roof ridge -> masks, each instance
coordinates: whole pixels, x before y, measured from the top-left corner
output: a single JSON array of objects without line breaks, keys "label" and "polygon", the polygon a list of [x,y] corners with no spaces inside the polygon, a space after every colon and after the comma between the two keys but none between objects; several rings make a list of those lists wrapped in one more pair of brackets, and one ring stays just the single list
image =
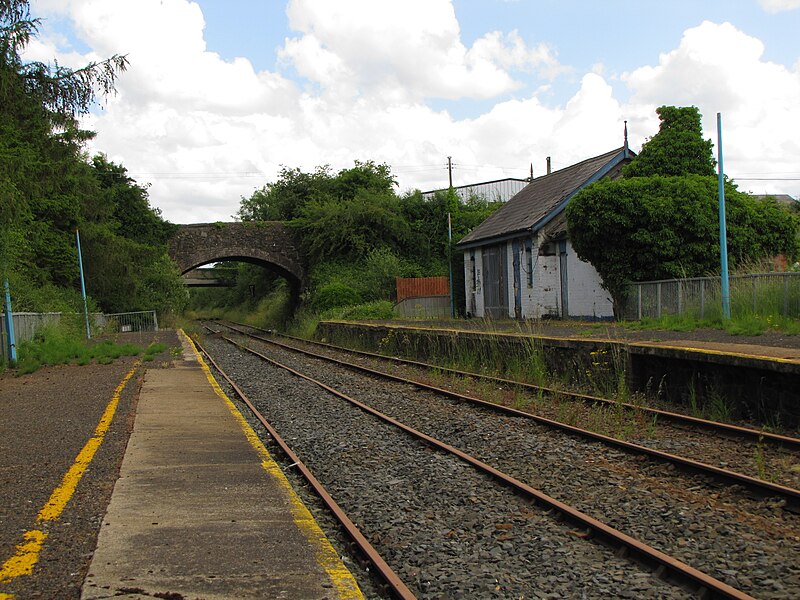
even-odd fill
[{"label": "roof ridge", "polygon": [[577,163],[572,164],[547,174],[534,178],[534,181],[552,176],[570,169],[576,168],[587,163],[609,155],[613,156],[624,150],[624,146],[609,151],[596,156],[585,159]]},{"label": "roof ridge", "polygon": [[624,158],[624,146],[622,146],[534,179],[500,208],[494,212],[456,244],[460,246],[466,244],[473,245],[482,240],[505,239],[534,227],[536,223],[549,220],[548,216],[564,204],[567,199],[618,157]]}]

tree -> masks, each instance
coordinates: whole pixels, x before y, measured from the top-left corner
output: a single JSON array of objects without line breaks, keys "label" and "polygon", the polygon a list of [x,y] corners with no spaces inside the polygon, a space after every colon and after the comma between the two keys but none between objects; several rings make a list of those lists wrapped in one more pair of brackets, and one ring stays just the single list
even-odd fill
[{"label": "tree", "polygon": [[[699,114],[695,108],[660,107],[662,126],[658,134],[647,143],[640,154],[623,170],[623,178],[616,180],[605,179],[588,186],[574,196],[565,210],[570,240],[578,256],[594,266],[618,307],[624,301],[626,284],[635,281],[702,276],[718,271],[719,265],[718,188],[709,142],[703,140]],[[782,253],[792,256],[797,253],[797,219],[774,202],[761,202],[739,191],[731,181],[725,181],[729,257],[734,264]]]},{"label": "tree", "polygon": [[340,199],[332,197],[310,201],[302,208],[298,217],[289,224],[301,232],[302,245],[310,261],[317,262],[330,258],[363,259],[372,250],[378,248],[399,249],[408,237],[409,229],[407,222],[401,217],[398,200],[394,194],[377,192],[369,189],[359,189],[353,197]]},{"label": "tree", "polygon": [[244,221],[269,221],[290,220],[299,216],[300,211],[310,200],[326,197],[332,176],[328,166],[317,167],[314,173],[303,173],[299,168],[291,169],[283,166],[279,173],[278,180],[274,183],[267,184],[252,194],[250,198],[242,198],[237,217]]},{"label": "tree", "polygon": [[281,168],[277,181],[266,185],[252,194],[250,198],[242,198],[237,217],[244,221],[271,221],[280,220],[289,221],[300,216],[305,205],[313,200],[324,202],[330,200],[346,201],[352,200],[361,190],[381,194],[392,194],[395,183],[388,165],[371,162],[355,161],[355,166],[349,169],[344,169],[333,175],[329,166],[318,166],[313,173],[304,173],[298,168],[291,169],[286,167]]},{"label": "tree", "polygon": [[27,0],[0,0],[0,276],[8,276],[15,284],[15,305],[31,310],[59,310],[76,308],[78,273],[75,230],[80,229],[90,292],[101,308],[112,311],[179,308],[185,300],[185,290],[174,265],[167,259],[165,242],[171,229],[149,205],[146,190],[128,177],[124,168],[99,155],[90,165],[84,155],[83,144],[95,134],[80,129],[77,120],[99,97],[113,92],[117,75],[127,68],[127,60],[120,55],[76,70],[37,62],[24,62],[19,53],[37,32],[38,20],[31,19]]},{"label": "tree", "polygon": [[[127,68],[128,62],[125,56],[115,55],[103,61],[90,63],[82,68],[74,70],[61,66],[56,62],[52,65],[36,61],[24,63],[19,53],[38,32],[39,19],[31,19],[30,14],[29,0],[1,0],[0,5],[0,67],[6,75],[13,73],[22,83],[27,94],[38,99],[51,116],[54,124],[63,125],[76,115],[86,113],[98,98],[98,94],[104,96],[114,92],[117,76]],[[9,81],[3,81],[0,90],[1,95]]]},{"label": "tree", "polygon": [[623,169],[623,177],[680,176],[694,174],[713,177],[716,163],[713,158],[713,149],[711,141],[702,139],[701,115],[696,107],[683,107],[661,106],[656,111],[660,119],[659,133],[645,143],[637,157]]}]

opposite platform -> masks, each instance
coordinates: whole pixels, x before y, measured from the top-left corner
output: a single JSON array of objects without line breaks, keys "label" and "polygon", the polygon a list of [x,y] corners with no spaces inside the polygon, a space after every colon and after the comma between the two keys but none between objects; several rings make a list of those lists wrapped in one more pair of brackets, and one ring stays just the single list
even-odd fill
[{"label": "opposite platform", "polygon": [[174,597],[218,599],[227,598],[362,598],[357,584],[271,457],[237,410],[220,390],[183,335],[185,360],[173,369],[148,370],[140,395],[134,427],[82,592],[82,599]]}]

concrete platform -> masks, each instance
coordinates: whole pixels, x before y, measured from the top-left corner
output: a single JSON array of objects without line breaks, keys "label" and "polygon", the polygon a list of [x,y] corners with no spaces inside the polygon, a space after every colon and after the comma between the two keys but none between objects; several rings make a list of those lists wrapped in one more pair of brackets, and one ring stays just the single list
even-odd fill
[{"label": "concrete platform", "polygon": [[205,599],[276,598],[287,599],[362,598],[357,584],[271,457],[230,401],[225,398],[203,363],[198,362],[193,348],[184,339],[184,360],[176,368],[147,371],[140,395],[134,427],[82,592],[83,600],[107,598],[201,598]]}]

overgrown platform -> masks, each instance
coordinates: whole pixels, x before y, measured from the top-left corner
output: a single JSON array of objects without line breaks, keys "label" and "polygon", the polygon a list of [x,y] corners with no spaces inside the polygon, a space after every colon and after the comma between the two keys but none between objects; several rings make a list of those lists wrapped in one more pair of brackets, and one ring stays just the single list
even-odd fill
[{"label": "overgrown platform", "polygon": [[540,361],[553,376],[580,385],[589,385],[610,391],[623,380],[630,390],[658,396],[672,403],[687,406],[721,406],[732,417],[769,425],[793,428],[800,426],[800,349],[782,346],[691,339],[647,340],[616,339],[610,336],[580,337],[569,336],[575,329],[563,328],[565,335],[546,335],[535,332],[510,332],[481,330],[473,322],[468,329],[442,324],[421,324],[364,323],[325,321],[318,325],[317,337],[337,344],[434,361],[459,356],[477,366],[505,366],[510,362],[523,360]]}]

